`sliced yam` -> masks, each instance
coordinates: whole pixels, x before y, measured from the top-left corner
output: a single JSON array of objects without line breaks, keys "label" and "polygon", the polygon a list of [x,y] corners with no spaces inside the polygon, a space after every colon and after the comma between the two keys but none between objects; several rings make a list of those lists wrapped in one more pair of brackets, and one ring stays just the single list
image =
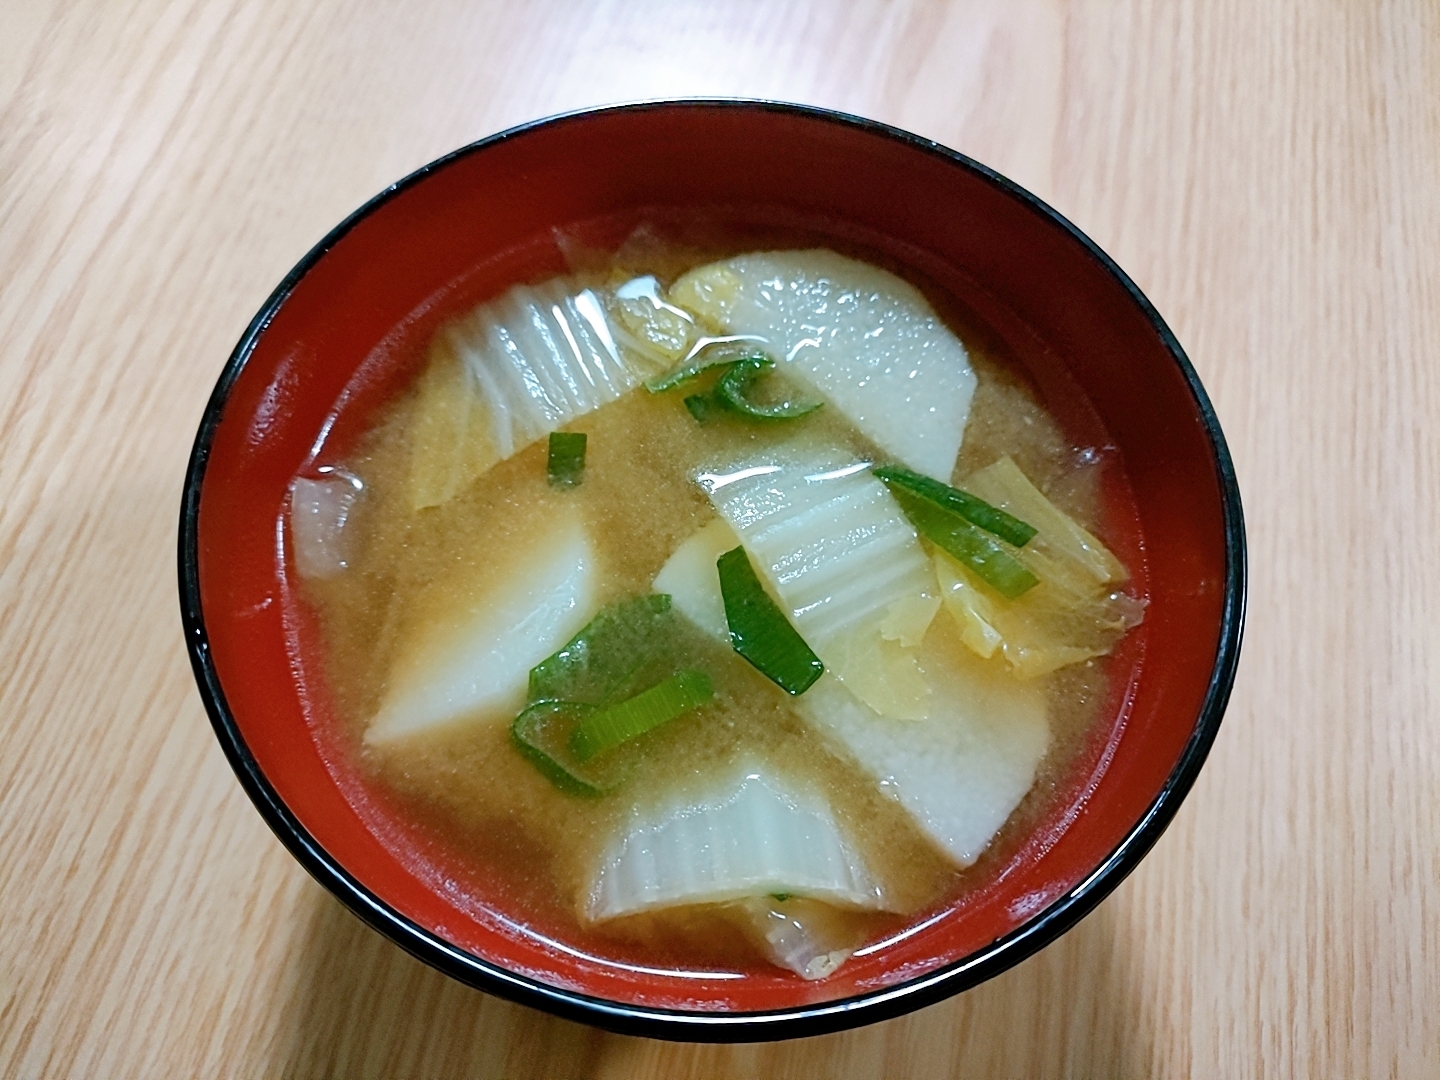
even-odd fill
[{"label": "sliced yam", "polygon": [[446,502],[494,464],[625,393],[662,366],[617,342],[621,328],[613,321],[600,294],[561,277],[537,286],[518,286],[480,307],[439,334],[417,386],[411,457],[411,500],[416,510]]},{"label": "sliced yam", "polygon": [[827,801],[815,791],[790,783],[764,765],[749,763],[696,791],[635,812],[598,861],[584,907],[585,918],[595,922],[667,908],[742,900],[776,894],[791,894],[855,909],[886,910],[887,899],[880,885],[843,834]]},{"label": "sliced yam", "polygon": [[884,640],[883,626],[895,610],[922,610],[934,596],[934,578],[916,533],[887,489],[863,464],[833,453],[794,458],[780,456],[697,477],[721,516],[733,527],[799,633],[825,664],[857,694],[877,708],[893,714],[924,716],[926,693],[910,651],[897,642]]},{"label": "sliced yam", "polygon": [[860,700],[838,681],[825,677],[795,704],[805,717],[886,791],[894,795],[923,831],[961,867],[969,866],[979,857],[1031,787],[1050,740],[1044,694],[1037,686],[1017,681],[959,649],[951,634],[930,634],[921,655],[922,669],[932,691],[927,718],[916,721],[883,716]]},{"label": "sliced yam", "polygon": [[669,296],[720,331],[762,337],[782,369],[845,415],[866,437],[909,468],[948,483],[953,473],[977,380],[962,342],[945,326],[919,291],[894,274],[824,249],[752,253],[697,268],[676,282]]},{"label": "sliced yam", "polygon": [[343,470],[331,469],[318,478],[297,478],[292,484],[290,493],[291,509],[290,518],[292,550],[295,568],[303,578],[320,579],[335,577],[348,568],[353,538],[345,529],[356,503],[363,493],[363,484],[358,478]]},{"label": "sliced yam", "polygon": [[721,555],[739,545],[740,539],[725,519],[717,518],[693,534],[678,547],[656,577],[652,587],[654,592],[669,594],[674,607],[705,633],[722,641],[728,638],[728,630],[723,599],[720,589],[716,564]]},{"label": "sliced yam", "polygon": [[416,604],[388,679],[385,696],[365,735],[366,743],[377,745],[431,731],[459,721],[485,717],[509,720],[524,702],[530,669],[566,643],[597,611],[598,559],[576,512],[553,515],[542,533],[518,536],[505,550],[491,551],[466,570],[431,584]]}]

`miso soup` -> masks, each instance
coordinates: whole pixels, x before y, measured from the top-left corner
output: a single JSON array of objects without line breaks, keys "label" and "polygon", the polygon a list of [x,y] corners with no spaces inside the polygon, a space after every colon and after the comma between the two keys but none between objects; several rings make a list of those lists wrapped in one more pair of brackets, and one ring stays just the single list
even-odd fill
[{"label": "miso soup", "polygon": [[1112,649],[1143,618],[1144,598],[1111,548],[1097,484],[1104,454],[1073,443],[1018,368],[948,310],[946,298],[868,260],[818,246],[668,246],[651,239],[551,279],[515,285],[417,342],[418,374],[347,457],[316,462],[292,483],[287,566],[324,631],[327,684],[366,782],[400,800],[427,830],[506,883],[518,919],[536,919],[592,954],[637,957],[652,967],[771,968],[812,980],[831,976],[853,952],[971,890],[1042,816],[1062,775],[1098,723]]}]

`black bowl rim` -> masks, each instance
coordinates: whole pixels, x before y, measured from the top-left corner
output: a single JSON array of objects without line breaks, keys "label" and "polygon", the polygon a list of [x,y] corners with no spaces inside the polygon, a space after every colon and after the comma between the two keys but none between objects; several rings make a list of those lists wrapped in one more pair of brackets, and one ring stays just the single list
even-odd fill
[{"label": "black bowl rim", "polygon": [[[888,124],[834,110],[773,100],[738,98],[683,98],[632,102],[570,111],[512,127],[438,158],[384,189],[337,225],[286,275],[251,321],[228,360],[203,413],[185,476],[178,541],[179,590],[185,639],[199,691],[222,748],[243,787],[270,828],[308,872],[362,920],[423,962],[474,988],[558,1015],[629,1035],[704,1042],[762,1041],[814,1036],[896,1017],[973,987],[1036,953],[1088,915],[1134,868],[1164,832],[1193,783],[1215,739],[1235,679],[1244,622],[1246,590],[1246,541],[1239,489],[1229,451],[1211,403],[1178,340],[1141,290],[1099,246],[1056,210],[1014,182],[957,151]],[[768,1011],[716,1012],[659,1009],[616,1002],[557,987],[509,971],[453,946],[388,906],[329,855],[283,803],[253,757],[230,710],[209,650],[199,591],[198,523],[201,491],[211,445],[232,388],[259,339],[301,278],[355,225],[398,194],[459,159],[540,128],[581,121],[598,114],[651,111],[679,108],[778,112],[855,129],[896,141],[977,175],[1064,232],[1117,281],[1150,322],[1186,380],[1210,443],[1221,492],[1227,565],[1219,642],[1205,699],[1190,738],[1160,792],[1122,841],[1084,880],[1014,930],[971,955],[903,983],[839,1000]]]}]

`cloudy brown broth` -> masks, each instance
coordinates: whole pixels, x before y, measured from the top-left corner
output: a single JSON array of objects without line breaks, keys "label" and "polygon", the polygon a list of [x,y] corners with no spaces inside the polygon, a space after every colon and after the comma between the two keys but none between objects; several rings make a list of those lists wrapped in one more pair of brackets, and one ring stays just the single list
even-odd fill
[{"label": "cloudy brown broth", "polygon": [[[461,571],[474,580],[506,573],[504,565],[486,566],[488,553],[527,547],[561,511],[577,513],[597,551],[603,601],[643,595],[678,545],[716,515],[693,476],[716,463],[737,461],[782,439],[794,447],[842,448],[860,461],[887,458],[833,407],[782,425],[726,417],[700,426],[673,395],[634,390],[565,426],[588,435],[584,482],[567,490],[547,484],[545,439],[499,462],[447,502],[415,511],[409,493],[417,395],[413,387],[397,397],[342,465],[364,480],[365,492],[345,528],[354,541],[345,573],[302,582],[301,597],[320,617],[326,675],[347,749],[367,782],[402,805],[418,826],[503,887],[516,906],[508,916],[543,925],[588,952],[640,958],[650,966],[761,969],[767,962],[724,910],[698,906],[590,924],[581,913],[594,866],[636,806],[660,806],[694,780],[758,758],[800,789],[822,793],[851,844],[889,891],[894,912],[811,911],[835,941],[872,942],[986,884],[1053,808],[1076,761],[1104,735],[1110,659],[1094,658],[1042,676],[1051,739],[1029,792],[976,863],[963,871],[916,824],[911,814],[794,711],[792,700],[731,649],[678,619],[681,652],[713,678],[715,699],[612,751],[630,761],[631,782],[598,798],[563,793],[518,753],[509,734],[514,709],[376,747],[363,741],[367,726],[380,708],[403,628],[421,621],[446,578]],[[1100,493],[1101,458],[1074,445],[999,340],[953,299],[928,288],[929,298],[967,347],[978,381],[952,484],[1008,454],[1057,507],[1104,540],[1108,534]],[[663,247],[652,243],[621,257],[625,273],[654,272],[662,282],[736,248]],[[955,621],[942,608],[927,631],[927,646],[965,652]]]}]

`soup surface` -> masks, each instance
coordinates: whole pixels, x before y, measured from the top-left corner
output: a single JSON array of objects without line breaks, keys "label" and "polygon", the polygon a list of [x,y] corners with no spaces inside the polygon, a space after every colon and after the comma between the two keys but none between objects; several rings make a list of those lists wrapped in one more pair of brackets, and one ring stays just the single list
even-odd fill
[{"label": "soup surface", "polygon": [[852,256],[821,248],[679,243],[645,227],[617,252],[573,251],[574,272],[494,297],[411,347],[425,354],[414,380],[343,459],[316,461],[293,483],[287,549],[299,596],[323,628],[326,686],[345,727],[341,739],[367,781],[484,878],[503,881],[510,915],[586,950],[663,968],[782,969],[809,980],[830,977],[850,954],[981,888],[1051,810],[1072,769],[1107,733],[1111,650],[1143,616],[1144,595],[1104,543],[1112,529],[1101,487],[1119,468],[1103,445],[1075,445],[1024,372],[953,298]]}]

